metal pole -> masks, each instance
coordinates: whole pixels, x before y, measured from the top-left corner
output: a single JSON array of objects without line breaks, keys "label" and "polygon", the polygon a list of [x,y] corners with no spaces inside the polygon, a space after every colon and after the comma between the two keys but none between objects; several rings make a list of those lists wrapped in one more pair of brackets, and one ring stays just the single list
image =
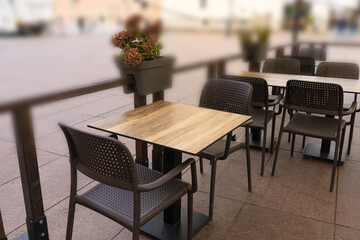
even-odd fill
[{"label": "metal pole", "polygon": [[294,23],[292,35],[292,42],[295,43],[298,41],[299,29],[300,12],[301,6],[303,2],[302,0],[296,0],[295,7]]},{"label": "metal pole", "polygon": [[[135,161],[140,164],[148,167],[148,158],[147,145],[146,143],[142,141],[137,140],[135,141],[136,145],[136,159]],[[137,94],[136,88],[135,86],[134,97],[134,108],[137,108],[146,105],[146,96],[141,96]]]},{"label": "metal pole", "polygon": [[46,217],[44,213],[44,210],[40,180],[36,150],[32,121],[29,106],[24,106],[13,111],[13,116],[17,151],[21,178],[24,198],[26,213],[26,221],[29,240],[49,240]]}]

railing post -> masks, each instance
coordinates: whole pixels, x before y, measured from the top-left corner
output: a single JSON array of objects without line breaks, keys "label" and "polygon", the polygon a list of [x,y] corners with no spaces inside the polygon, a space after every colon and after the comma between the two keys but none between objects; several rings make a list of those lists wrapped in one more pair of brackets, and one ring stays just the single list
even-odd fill
[{"label": "railing post", "polygon": [[292,46],[291,55],[296,56],[300,55],[299,54],[300,46],[300,44],[296,43],[298,44],[295,44]]},{"label": "railing post", "polygon": [[26,106],[13,110],[13,116],[17,151],[21,178],[24,198],[26,213],[26,221],[29,240],[49,240],[46,217],[44,213],[44,209],[41,188],[39,172],[36,151],[35,141],[32,122],[30,108],[27,106]]},{"label": "railing post", "polygon": [[284,48],[282,47],[278,48],[276,50],[275,56],[276,58],[280,58],[284,56]]},{"label": "railing post", "polygon": [[226,63],[223,61],[222,61],[218,63],[217,66],[217,77],[219,77],[224,74],[225,74],[226,70]]},{"label": "railing post", "polygon": [[261,64],[261,62],[249,61],[249,71],[252,72],[260,72]]},{"label": "railing post", "polygon": [[207,68],[207,78],[209,79],[216,78],[217,74],[217,67],[216,63],[210,63]]},{"label": "railing post", "polygon": [[[147,145],[145,142],[136,140],[135,142],[136,152],[136,160],[135,160],[137,163],[148,167],[148,158]],[[146,96],[141,96],[137,94],[136,88],[135,86],[134,97],[134,108],[137,108],[146,105]]]},{"label": "railing post", "polygon": [[7,240],[7,238],[5,234],[4,226],[1,213],[1,209],[0,211],[0,240]]},{"label": "railing post", "polygon": [[[164,151],[163,147],[154,144],[153,146],[152,155],[152,169],[157,170],[155,171],[163,172],[163,157]],[[158,91],[160,92],[153,93],[153,102],[164,100],[164,91]]]}]

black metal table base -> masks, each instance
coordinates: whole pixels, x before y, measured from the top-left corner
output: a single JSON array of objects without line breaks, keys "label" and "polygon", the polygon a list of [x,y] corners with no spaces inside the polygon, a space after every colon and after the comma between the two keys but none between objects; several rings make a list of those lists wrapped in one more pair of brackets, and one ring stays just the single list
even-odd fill
[{"label": "black metal table base", "polygon": [[[250,147],[255,148],[257,148],[261,149],[263,144],[262,143],[262,135],[260,139],[261,140],[255,140],[252,138],[252,134],[250,132]],[[269,152],[271,145],[271,138],[272,137],[268,136],[266,142],[266,149],[265,147],[266,152]],[[276,145],[276,140],[278,139],[274,138],[274,142],[273,146],[274,150]]]},{"label": "black metal table base", "polygon": [[[187,208],[181,208],[181,222],[174,226],[168,224],[164,222],[163,212],[158,215],[141,227],[141,233],[148,235],[157,239],[172,240],[182,240],[187,239]],[[193,211],[193,236],[195,236],[201,229],[203,227],[210,221],[209,217],[200,213]]]},{"label": "black metal table base", "polygon": [[[303,153],[304,155],[305,156],[332,161],[333,161],[334,157],[335,147],[330,147],[330,151],[328,152],[321,152],[321,144],[312,143],[308,143]],[[346,152],[344,148],[343,151],[341,160],[341,164],[343,164],[345,160]]]}]

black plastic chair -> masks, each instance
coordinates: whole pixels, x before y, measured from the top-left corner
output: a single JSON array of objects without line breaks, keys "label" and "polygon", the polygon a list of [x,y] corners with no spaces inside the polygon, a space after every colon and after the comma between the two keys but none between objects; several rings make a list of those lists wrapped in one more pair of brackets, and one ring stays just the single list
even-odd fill
[{"label": "black plastic chair", "polygon": [[261,167],[260,175],[263,176],[264,172],[265,161],[265,157],[267,134],[267,127],[268,123],[272,120],[271,140],[270,152],[272,152],[274,141],[276,115],[274,111],[269,110],[269,107],[275,106],[282,100],[282,95],[279,95],[275,101],[269,102],[268,87],[267,82],[263,79],[259,78],[239,76],[227,75],[223,75],[219,78],[245,82],[251,84],[253,88],[253,92],[251,102],[251,106],[249,114],[253,118],[253,122],[248,126],[252,129],[256,129],[263,130],[262,156]]},{"label": "black plastic chair", "polygon": [[[94,134],[83,131],[62,123],[58,123],[66,136],[70,154],[71,176],[71,188],[66,239],[71,240],[74,222],[75,205],[79,204],[91,209],[117,222],[133,232],[133,239],[139,239],[139,235],[140,227],[185,195],[188,194],[188,239],[192,239],[192,222],[193,194],[197,189],[196,168],[194,159],[190,158],[175,168],[165,175],[135,163],[133,159],[132,155],[125,145],[115,139]],[[77,194],[77,173],[78,171],[95,180],[101,182],[86,192],[80,195]],[[175,178],[191,164],[192,181],[192,185]]]},{"label": "black plastic chair", "polygon": [[299,56],[310,57],[314,58],[316,60],[322,61],[326,61],[326,49],[324,48],[306,47],[308,48],[301,48],[299,52]]},{"label": "black plastic chair", "polygon": [[315,59],[311,57],[298,56],[286,55],[282,57],[288,59],[295,59],[299,61],[300,63],[300,74],[302,75],[306,75],[313,76],[315,73]]},{"label": "black plastic chair", "polygon": [[[317,76],[325,77],[342,78],[350,79],[359,80],[359,66],[353,63],[333,62],[321,62],[318,67],[316,73]],[[354,97],[354,102],[350,104],[345,102],[344,106],[343,115],[346,116],[351,115],[351,120],[346,124],[351,126],[350,127],[347,154],[348,156],[350,154],[352,141],[355,122],[356,109],[357,101],[357,95],[355,92]]]},{"label": "black plastic chair", "polygon": [[[285,132],[306,136],[330,140],[336,143],[330,187],[330,191],[333,191],[334,182],[336,171],[337,162],[340,161],[344,140],[346,122],[342,119],[343,115],[343,90],[340,85],[323,83],[294,80],[288,80],[286,88],[286,92],[284,106],[284,110],[282,118],[277,147],[276,148],[272,171],[272,176],[274,176],[282,134]],[[292,110],[296,112],[294,116],[290,120],[288,124],[284,127],[286,110]],[[337,116],[338,118],[331,118],[319,115]],[[304,114],[306,113],[313,113],[318,115]],[[293,153],[293,147],[292,145],[291,153]],[[340,147],[340,155],[339,152],[339,145]]]},{"label": "black plastic chair", "polygon": [[[199,106],[205,108],[246,115],[249,115],[252,92],[252,86],[247,83],[221,79],[211,79],[206,83],[202,91]],[[210,189],[209,212],[210,219],[212,219],[213,213],[215,191],[216,169],[218,160],[225,160],[229,154],[234,152],[242,148],[246,149],[248,184],[248,191],[252,192],[251,179],[250,150],[249,145],[249,125],[252,121],[250,120],[242,125],[245,129],[245,138],[246,136],[245,144],[240,142],[232,141],[232,133],[227,134],[226,139],[222,139],[216,142],[204,150],[199,154],[200,160],[200,172],[203,173],[203,158],[207,159],[211,161],[211,180]]]},{"label": "black plastic chair", "polygon": [[[300,73],[300,61],[295,59],[279,58],[270,58],[265,60],[263,67],[263,72],[266,73],[273,73],[288,74],[299,75]],[[272,95],[269,96],[269,101],[271,102],[278,98],[278,95],[281,94],[281,88],[279,87],[272,87]]]},{"label": "black plastic chair", "polygon": [[296,59],[280,58],[270,58],[265,60],[263,67],[263,72],[266,73],[275,73],[288,74],[299,75],[300,71],[300,61]]}]

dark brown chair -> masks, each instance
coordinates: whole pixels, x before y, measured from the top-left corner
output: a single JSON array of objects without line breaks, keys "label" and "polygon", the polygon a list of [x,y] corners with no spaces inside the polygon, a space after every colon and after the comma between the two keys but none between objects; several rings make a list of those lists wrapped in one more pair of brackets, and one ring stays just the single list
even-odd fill
[{"label": "dark brown chair", "polygon": [[[246,115],[249,115],[252,91],[252,86],[247,83],[221,79],[214,79],[208,81],[203,88],[200,100],[199,106],[205,108]],[[249,126],[251,120],[243,124],[245,128],[245,144],[240,142],[232,141],[232,133],[227,134],[226,140],[222,139],[214,143],[199,154],[200,160],[200,172],[203,173],[203,158],[207,159],[211,161],[211,179],[210,190],[209,213],[210,220],[212,218],[213,214],[216,172],[217,161],[226,159],[230,153],[232,153],[241,148],[245,148],[246,150],[248,184],[248,191],[252,192],[251,181],[251,169],[250,160],[249,137]]]},{"label": "dark brown chair", "polygon": [[[286,88],[286,92],[284,106],[284,110],[282,118],[277,147],[275,153],[272,171],[272,176],[274,176],[282,135],[285,132],[306,136],[330,140],[336,142],[331,180],[330,187],[330,191],[333,191],[334,181],[336,173],[336,168],[338,159],[341,159],[341,155],[344,141],[345,129],[346,122],[342,119],[343,115],[343,90],[340,85],[323,83],[294,80],[288,80]],[[290,120],[288,124],[284,127],[286,110],[292,110],[296,112],[294,116]],[[336,116],[339,118],[332,118],[318,115]],[[306,114],[304,113],[313,113],[317,115]],[[340,137],[341,131],[342,132],[341,139]],[[291,150],[293,153],[293,145]],[[340,155],[339,152],[339,145],[340,147]]]},{"label": "dark brown chair", "polygon": [[310,57],[314,58],[316,60],[322,61],[326,61],[326,49],[324,48],[306,47],[308,48],[301,48],[299,52],[299,56]]},{"label": "dark brown chair", "polygon": [[[353,63],[331,62],[321,62],[318,67],[316,73],[317,76],[325,77],[342,78],[350,79],[359,80],[359,66]],[[342,115],[347,116],[351,115],[350,121],[346,124],[351,126],[350,127],[347,154],[350,154],[352,141],[355,122],[356,108],[357,99],[357,95],[355,92],[354,96],[354,100],[351,104],[346,102],[344,105],[344,111]]]},{"label": "dark brown chair", "polygon": [[[263,72],[266,73],[273,73],[288,74],[299,75],[300,73],[300,61],[296,59],[278,58],[269,58],[271,59],[266,59],[263,66]],[[269,96],[269,101],[271,102],[278,98],[279,94],[281,94],[281,88],[279,87],[272,87],[272,95]]]},{"label": "dark brown chair", "polygon": [[286,55],[282,57],[288,59],[295,59],[299,61],[300,63],[300,75],[306,75],[313,76],[315,73],[315,59],[311,57],[298,56]]},{"label": "dark brown chair", "polygon": [[300,61],[296,59],[280,58],[269,58],[271,59],[266,59],[263,66],[263,72],[266,73],[275,73],[288,74],[299,75],[300,71]]},{"label": "dark brown chair", "polygon": [[[165,175],[135,163],[131,153],[124,144],[112,138],[97,135],[83,131],[62,123],[59,124],[67,139],[70,154],[71,176],[71,188],[66,239],[70,240],[72,237],[75,209],[75,205],[79,204],[89,208],[117,222],[133,232],[133,239],[139,239],[139,235],[140,227],[186,194],[188,195],[188,239],[192,239],[192,205],[193,194],[197,189],[197,185],[195,161],[193,158],[188,159]],[[86,192],[80,195],[77,194],[77,170],[100,183]],[[192,181],[192,185],[175,178],[191,164]]]},{"label": "dark brown chair", "polygon": [[271,142],[270,151],[272,152],[274,141],[275,124],[276,116],[275,112],[269,109],[269,107],[275,106],[282,100],[282,95],[279,95],[275,101],[269,102],[268,87],[267,82],[263,79],[259,78],[239,76],[227,75],[223,75],[219,78],[245,82],[251,84],[253,88],[253,92],[251,100],[251,107],[248,114],[253,117],[253,122],[248,126],[253,129],[263,130],[264,134],[263,135],[262,152],[261,169],[260,174],[262,177],[264,173],[265,157],[266,146],[267,134],[267,126],[272,119]]}]

